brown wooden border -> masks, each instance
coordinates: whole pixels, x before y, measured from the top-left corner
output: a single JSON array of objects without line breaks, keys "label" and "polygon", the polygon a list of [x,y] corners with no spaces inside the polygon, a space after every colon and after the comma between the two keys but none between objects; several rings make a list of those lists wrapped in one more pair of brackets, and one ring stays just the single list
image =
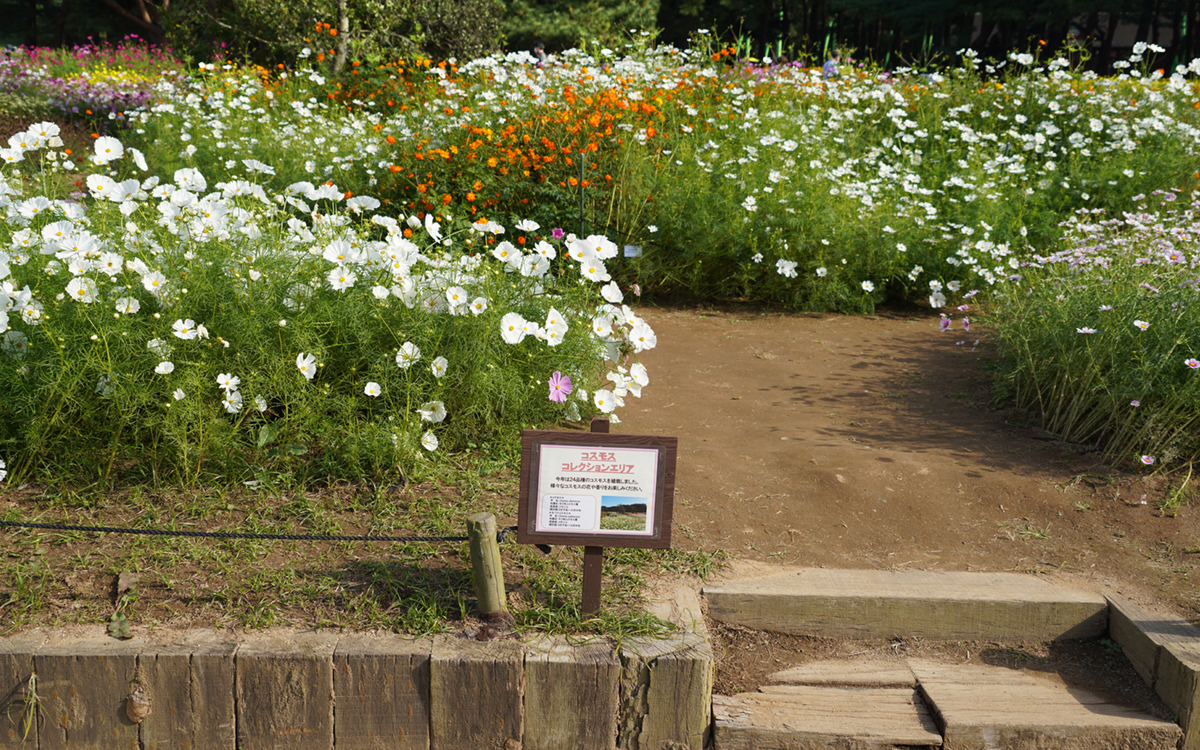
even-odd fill
[{"label": "brown wooden border", "polygon": [[[646,548],[661,549],[670,548],[677,452],[677,438],[671,437],[535,430],[525,430],[522,436],[521,474],[517,523],[517,543],[625,548]],[[660,452],[654,501],[656,505],[654,534],[637,536],[616,534],[562,533],[536,532],[533,519],[537,509],[531,494],[531,487],[535,486],[533,456],[535,447],[543,444],[624,448],[657,448]]]}]

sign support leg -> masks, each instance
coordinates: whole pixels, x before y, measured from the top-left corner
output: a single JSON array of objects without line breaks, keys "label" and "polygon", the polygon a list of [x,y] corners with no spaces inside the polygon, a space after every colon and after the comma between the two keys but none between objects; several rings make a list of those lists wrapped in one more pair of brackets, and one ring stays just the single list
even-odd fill
[{"label": "sign support leg", "polygon": [[[585,614],[596,614],[600,609],[602,574],[602,568],[604,548],[599,546],[585,546],[584,551],[581,611]],[[590,426],[590,433],[609,433],[610,423],[608,419],[597,416],[592,419]]]},{"label": "sign support leg", "polygon": [[584,614],[594,614],[600,611],[602,568],[604,548],[595,546],[584,546],[584,553],[581,610]]}]

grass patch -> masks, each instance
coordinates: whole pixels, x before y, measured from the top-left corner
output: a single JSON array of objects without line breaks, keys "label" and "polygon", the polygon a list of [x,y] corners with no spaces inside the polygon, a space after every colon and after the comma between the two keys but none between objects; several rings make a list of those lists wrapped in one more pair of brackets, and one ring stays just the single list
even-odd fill
[{"label": "grass patch", "polygon": [[[277,625],[388,630],[423,636],[472,626],[475,608],[467,543],[379,543],[225,540],[97,534],[88,532],[12,529],[0,537],[0,627],[9,634],[41,625],[109,623],[115,635],[154,625],[260,628]],[[139,485],[105,491],[89,488],[8,487],[0,496],[9,503],[3,520],[162,529],[280,533],[463,536],[467,517],[478,511],[495,512],[503,524],[516,514],[517,477],[509,470],[494,470],[494,460],[479,458],[450,471],[437,482],[388,486],[343,482],[320,487],[234,485],[185,489]],[[673,627],[645,613],[645,590],[655,577],[708,576],[723,565],[726,554],[679,550],[606,550],[601,613],[587,616],[580,612],[582,551],[555,547],[550,554],[509,541],[501,545],[511,611],[519,628],[564,634],[597,633],[615,637],[664,635]]]}]

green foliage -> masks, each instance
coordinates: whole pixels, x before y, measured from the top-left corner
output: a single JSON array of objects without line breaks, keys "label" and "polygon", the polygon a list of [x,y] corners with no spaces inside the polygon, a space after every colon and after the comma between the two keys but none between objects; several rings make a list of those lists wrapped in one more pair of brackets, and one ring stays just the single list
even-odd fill
[{"label": "green foliage", "polygon": [[49,100],[44,96],[22,94],[11,92],[0,92],[0,121],[9,121],[15,123],[23,123],[49,119],[55,116],[56,111]]},{"label": "green foliage", "polygon": [[594,40],[606,45],[615,47],[628,37],[631,30],[649,29],[654,27],[659,9],[659,0],[589,0],[586,4],[567,0],[508,0],[502,28],[507,48],[531,50],[538,41],[545,43],[548,52],[584,45]]},{"label": "green foliage", "polygon": [[176,49],[196,61],[230,59],[270,66],[292,64],[305,46],[327,54],[344,48],[350,59],[379,60],[422,53],[466,59],[491,52],[498,47],[500,19],[504,9],[498,0],[349,0],[345,6],[349,33],[339,37],[339,15],[335,4],[319,0],[223,0],[211,3],[175,3],[164,11],[164,23],[169,40]]}]

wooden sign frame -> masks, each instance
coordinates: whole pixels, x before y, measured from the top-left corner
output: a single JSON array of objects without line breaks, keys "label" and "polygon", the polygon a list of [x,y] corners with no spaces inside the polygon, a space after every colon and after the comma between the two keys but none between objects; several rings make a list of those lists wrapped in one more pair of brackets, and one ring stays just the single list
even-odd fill
[{"label": "wooden sign frame", "polygon": [[[517,539],[518,543],[594,547],[615,547],[665,549],[670,547],[671,539],[677,448],[677,438],[670,437],[609,434],[605,431],[581,432],[568,432],[541,430],[523,431],[519,503],[517,519]],[[596,451],[628,449],[649,449],[657,452],[652,507],[648,508],[650,532],[623,534],[613,531],[580,533],[538,530],[537,520],[542,510],[538,493],[543,447],[590,448]]]}]

